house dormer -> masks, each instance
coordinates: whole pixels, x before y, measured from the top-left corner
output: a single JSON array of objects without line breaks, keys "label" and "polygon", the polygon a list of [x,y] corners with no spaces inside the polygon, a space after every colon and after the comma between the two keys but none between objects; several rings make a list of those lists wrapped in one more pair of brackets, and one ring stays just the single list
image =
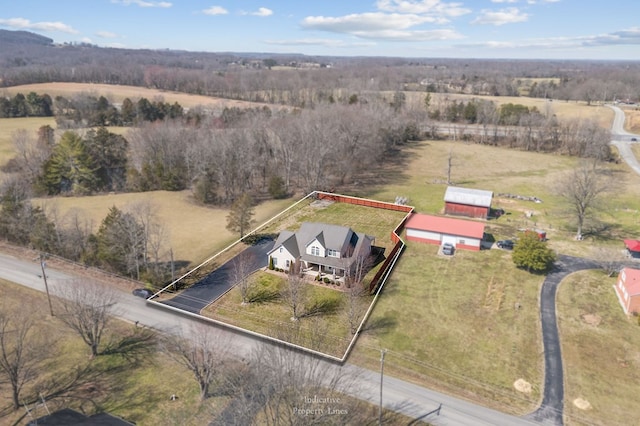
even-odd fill
[{"label": "house dormer", "polygon": [[325,245],[325,241],[324,236],[322,231],[319,234],[308,243],[307,242],[305,253],[309,255],[321,257],[326,257],[327,255]]}]

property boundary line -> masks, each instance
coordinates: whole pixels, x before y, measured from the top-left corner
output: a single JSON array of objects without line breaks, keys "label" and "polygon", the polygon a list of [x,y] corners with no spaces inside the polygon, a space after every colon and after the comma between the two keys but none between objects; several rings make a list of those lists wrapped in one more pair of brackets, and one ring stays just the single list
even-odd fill
[{"label": "property boundary line", "polygon": [[289,347],[293,349],[306,352],[335,362],[344,363],[347,359],[377,302],[387,280],[406,246],[400,235],[405,223],[414,210],[414,207],[368,199],[319,191],[313,191],[289,207],[249,232],[247,236],[256,233],[280,217],[306,200],[312,198],[381,209],[405,212],[405,216],[391,233],[391,239],[395,244],[379,271],[375,275],[369,287],[370,292],[376,289],[374,298],[359,325],[343,355],[339,357],[314,350],[309,348],[285,341],[195,313],[190,312],[156,301],[152,299],[202,267],[220,255],[225,253],[243,240],[239,239],[204,261],[154,294],[153,298],[147,299],[146,303],[161,309],[166,309],[226,328],[264,340]]}]

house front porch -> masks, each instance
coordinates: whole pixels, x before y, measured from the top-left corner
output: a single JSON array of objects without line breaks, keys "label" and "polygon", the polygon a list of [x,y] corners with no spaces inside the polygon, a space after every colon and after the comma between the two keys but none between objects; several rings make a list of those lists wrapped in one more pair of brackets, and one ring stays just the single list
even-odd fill
[{"label": "house front porch", "polygon": [[302,268],[302,272],[305,276],[309,276],[316,281],[319,276],[322,281],[325,278],[336,282],[345,283],[345,271],[342,269],[334,268],[334,267],[317,264],[309,264],[309,266],[305,268]]}]

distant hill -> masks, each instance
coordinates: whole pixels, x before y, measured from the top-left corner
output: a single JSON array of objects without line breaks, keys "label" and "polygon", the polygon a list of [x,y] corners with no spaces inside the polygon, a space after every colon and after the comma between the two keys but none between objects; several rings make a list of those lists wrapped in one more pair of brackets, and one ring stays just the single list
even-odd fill
[{"label": "distant hill", "polygon": [[16,31],[4,30],[0,29],[0,44],[11,43],[11,44],[34,45],[49,45],[53,44],[53,40],[47,37],[42,36],[31,32],[25,31]]}]

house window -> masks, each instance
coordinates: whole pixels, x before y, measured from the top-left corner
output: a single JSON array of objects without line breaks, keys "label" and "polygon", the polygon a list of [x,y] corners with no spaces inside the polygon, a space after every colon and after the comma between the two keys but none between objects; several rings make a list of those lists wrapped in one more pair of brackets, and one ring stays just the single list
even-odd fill
[{"label": "house window", "polygon": [[286,260],[286,268],[289,268],[290,266],[290,260]]},{"label": "house window", "polygon": [[465,240],[461,239],[459,240],[459,244],[464,245],[465,244]]},{"label": "house window", "polygon": [[276,265],[277,267],[277,263],[278,259],[276,257],[272,257],[273,263],[274,268]]},{"label": "house window", "polygon": [[312,246],[311,249],[311,254],[315,256],[320,256],[320,252],[319,247],[315,246]]},{"label": "house window", "polygon": [[338,251],[336,250],[328,249],[327,251],[327,255],[330,257],[339,257]]},{"label": "house window", "polygon": [[283,249],[284,248],[280,247],[279,252],[282,253],[283,253]]}]

